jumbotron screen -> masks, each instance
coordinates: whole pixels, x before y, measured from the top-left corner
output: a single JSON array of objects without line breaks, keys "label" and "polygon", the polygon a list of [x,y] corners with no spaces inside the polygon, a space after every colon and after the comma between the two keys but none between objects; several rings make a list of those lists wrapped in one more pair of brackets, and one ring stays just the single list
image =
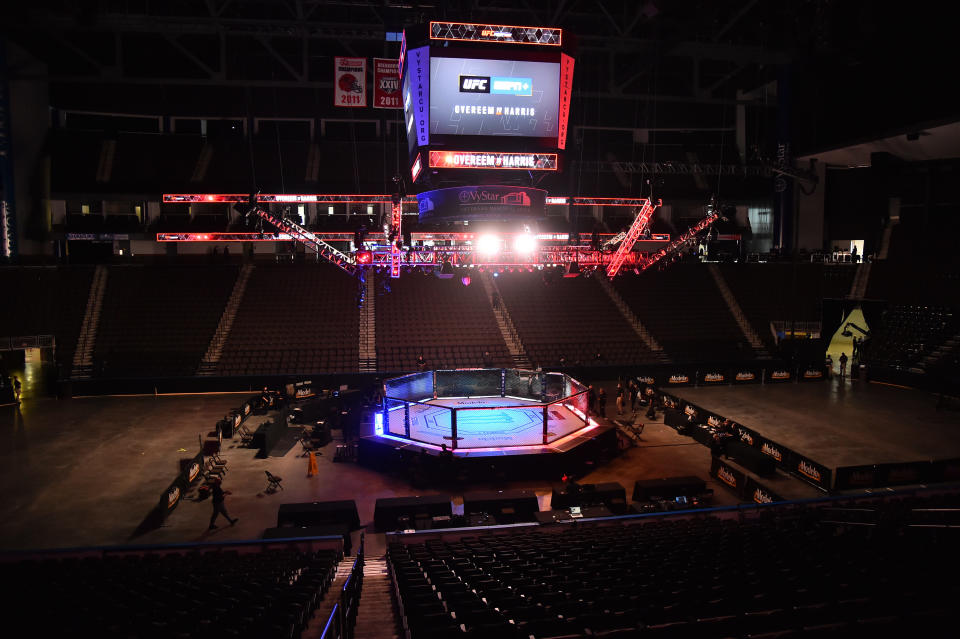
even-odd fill
[{"label": "jumbotron screen", "polygon": [[560,82],[560,64],[555,62],[443,57],[430,57],[430,95],[429,118],[431,135],[509,136],[541,138],[556,138],[559,118]]}]

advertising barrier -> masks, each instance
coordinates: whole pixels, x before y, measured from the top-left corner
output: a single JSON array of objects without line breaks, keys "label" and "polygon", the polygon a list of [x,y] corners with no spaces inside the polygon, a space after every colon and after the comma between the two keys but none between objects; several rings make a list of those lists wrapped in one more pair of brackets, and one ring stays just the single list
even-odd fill
[{"label": "advertising barrier", "polygon": [[719,481],[736,495],[742,498],[745,494],[746,475],[739,470],[722,461],[721,459],[716,456],[712,458],[711,465],[710,474]]},{"label": "advertising barrier", "polygon": [[692,384],[696,378],[695,371],[685,370],[675,370],[666,375],[660,382],[666,386],[688,386]]},{"label": "advertising barrier", "polygon": [[697,383],[699,386],[722,385],[731,384],[731,374],[730,370],[719,367],[702,369],[697,371]]},{"label": "advertising barrier", "polygon": [[745,483],[744,498],[751,500],[755,503],[761,504],[770,503],[777,501],[785,501],[782,497],[759,482],[747,476]]},{"label": "advertising barrier", "polygon": [[176,508],[188,488],[182,473],[176,477],[165,491],[161,494],[157,507],[157,511],[162,520],[166,519],[172,511]]},{"label": "advertising barrier", "polygon": [[738,367],[731,372],[732,379],[730,380],[735,384],[743,384],[760,383],[762,380],[762,372],[758,369]]},{"label": "advertising barrier", "polygon": [[814,366],[803,366],[799,368],[798,376],[798,380],[806,382],[811,381],[819,381],[826,378],[823,366],[819,368]]},{"label": "advertising barrier", "polygon": [[810,459],[793,452],[792,459],[789,468],[790,472],[796,476],[813,485],[826,491],[831,489],[832,470]]},{"label": "advertising barrier", "polygon": [[781,383],[793,381],[794,375],[794,371],[787,367],[776,367],[765,369],[765,375],[764,379],[765,383]]}]

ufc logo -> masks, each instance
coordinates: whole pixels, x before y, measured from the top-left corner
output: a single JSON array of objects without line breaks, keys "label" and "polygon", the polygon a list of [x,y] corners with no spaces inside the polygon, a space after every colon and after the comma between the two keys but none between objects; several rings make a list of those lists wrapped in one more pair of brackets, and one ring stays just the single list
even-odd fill
[{"label": "ufc logo", "polygon": [[479,93],[490,93],[490,78],[485,76],[460,76],[460,92]]}]

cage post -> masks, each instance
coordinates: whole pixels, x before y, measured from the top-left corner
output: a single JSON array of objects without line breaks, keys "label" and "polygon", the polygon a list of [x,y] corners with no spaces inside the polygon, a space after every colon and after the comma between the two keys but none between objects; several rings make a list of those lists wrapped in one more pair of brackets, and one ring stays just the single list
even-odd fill
[{"label": "cage post", "polygon": [[410,403],[405,400],[404,403],[404,431],[405,437],[409,439],[411,437],[410,430],[410,416],[409,411]]},{"label": "cage post", "polygon": [[506,374],[506,369],[500,369],[501,374],[500,389],[500,396],[505,398],[506,386],[505,387],[506,382],[505,380]]},{"label": "cage post", "polygon": [[457,409],[453,408],[455,409],[451,409],[451,449],[454,450],[457,448],[458,437],[457,434]]},{"label": "cage post", "polygon": [[542,421],[543,425],[542,436],[542,442],[544,445],[548,444],[548,406],[544,405],[542,408]]}]

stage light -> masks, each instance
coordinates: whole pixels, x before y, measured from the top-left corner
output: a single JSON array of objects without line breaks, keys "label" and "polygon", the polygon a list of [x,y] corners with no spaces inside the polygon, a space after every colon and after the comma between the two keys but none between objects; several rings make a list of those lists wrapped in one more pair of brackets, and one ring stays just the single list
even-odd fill
[{"label": "stage light", "polygon": [[493,277],[498,277],[499,273],[497,271],[493,271]]},{"label": "stage light", "polygon": [[514,241],[514,250],[520,254],[529,254],[535,251],[537,246],[536,239],[533,235],[525,233],[526,234],[517,235]]},{"label": "stage light", "polygon": [[501,246],[501,242],[500,238],[492,234],[487,234],[479,237],[477,241],[477,250],[480,254],[490,256],[496,255],[500,250]]},{"label": "stage light", "polygon": [[356,254],[357,263],[362,265],[367,264],[371,264],[373,260],[373,253],[370,251],[358,251]]},{"label": "stage light", "polygon": [[468,286],[471,284],[471,280],[470,276],[465,276],[461,278],[461,282],[464,286]]}]

